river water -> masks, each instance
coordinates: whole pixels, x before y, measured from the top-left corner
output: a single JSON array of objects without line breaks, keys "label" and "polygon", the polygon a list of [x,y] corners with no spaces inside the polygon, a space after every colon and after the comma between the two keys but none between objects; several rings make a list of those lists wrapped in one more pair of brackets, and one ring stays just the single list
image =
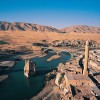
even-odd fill
[{"label": "river water", "polygon": [[57,67],[59,63],[63,63],[67,61],[71,58],[71,54],[67,52],[62,52],[64,55],[57,59],[54,59],[50,61],[47,61],[47,59],[53,55],[55,54],[49,54],[43,57],[37,58],[39,57],[33,58],[33,60],[36,64],[37,71],[37,75],[32,77],[26,78],[24,75],[24,70],[23,72],[24,65],[24,61],[21,61],[16,64],[10,73],[8,73],[9,77],[9,78],[4,81],[0,83],[0,100],[28,100],[34,96],[42,90],[44,84],[45,74],[49,71],[56,68]]}]

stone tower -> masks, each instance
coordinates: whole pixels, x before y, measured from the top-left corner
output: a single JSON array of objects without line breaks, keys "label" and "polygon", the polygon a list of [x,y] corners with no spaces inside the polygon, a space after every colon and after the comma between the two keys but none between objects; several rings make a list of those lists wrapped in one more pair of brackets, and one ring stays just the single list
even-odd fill
[{"label": "stone tower", "polygon": [[24,73],[24,75],[28,77],[36,74],[36,64],[31,60],[25,60]]},{"label": "stone tower", "polygon": [[89,52],[89,43],[90,42],[86,41],[85,49],[85,53],[84,66],[83,75],[89,76],[88,75],[88,64]]}]

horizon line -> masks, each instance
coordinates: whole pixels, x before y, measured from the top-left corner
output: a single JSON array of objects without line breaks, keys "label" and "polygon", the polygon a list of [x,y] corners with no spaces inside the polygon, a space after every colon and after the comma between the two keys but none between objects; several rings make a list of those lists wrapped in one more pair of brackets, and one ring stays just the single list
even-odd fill
[{"label": "horizon line", "polygon": [[67,26],[60,28],[54,27],[56,26],[49,25],[45,25],[37,23],[31,22],[19,21],[1,21],[0,19],[0,23],[1,22],[14,23],[23,23],[32,24],[44,26],[50,27],[58,29],[61,29],[69,27],[78,26],[82,26],[95,27],[100,27],[100,26],[97,26],[95,25],[96,26],[92,25],[80,24],[67,25]]}]

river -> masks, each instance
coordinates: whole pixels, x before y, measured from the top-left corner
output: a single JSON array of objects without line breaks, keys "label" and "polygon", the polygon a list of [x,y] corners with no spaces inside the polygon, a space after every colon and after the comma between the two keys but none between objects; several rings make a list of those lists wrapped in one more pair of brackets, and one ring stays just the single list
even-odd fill
[{"label": "river", "polygon": [[24,70],[23,72],[24,64],[24,60],[17,63],[14,67],[10,73],[8,73],[9,77],[9,78],[0,83],[0,100],[28,100],[32,97],[34,96],[42,90],[44,84],[45,74],[51,70],[56,68],[57,67],[59,63],[63,63],[67,61],[71,58],[71,54],[67,52],[61,52],[65,55],[62,55],[60,58],[51,60],[52,61],[47,61],[47,59],[53,55],[55,54],[49,54],[43,57],[37,57],[33,58],[33,60],[36,64],[37,71],[37,75],[32,77],[26,78],[24,75]]}]

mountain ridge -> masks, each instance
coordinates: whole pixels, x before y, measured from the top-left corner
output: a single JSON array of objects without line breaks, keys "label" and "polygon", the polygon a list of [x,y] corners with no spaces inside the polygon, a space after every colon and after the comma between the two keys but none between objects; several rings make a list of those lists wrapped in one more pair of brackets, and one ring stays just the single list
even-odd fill
[{"label": "mountain ridge", "polygon": [[24,31],[28,30],[33,31],[37,31],[46,32],[44,31],[52,32],[56,32],[61,33],[61,31],[60,30],[53,27],[49,26],[40,25],[31,23],[19,22],[12,22],[12,23],[4,21],[0,21],[0,31],[4,31],[9,30],[13,31],[17,30]]},{"label": "mountain ridge", "polygon": [[34,31],[47,32],[51,32],[64,33],[68,33],[72,32],[79,33],[100,33],[100,27],[89,26],[85,25],[76,25],[68,27],[67,27],[60,29],[55,28],[51,26],[48,26],[36,24],[31,23],[19,22],[11,22],[13,23],[5,21],[0,21],[0,31],[5,31],[9,30],[13,31],[17,30],[24,31],[31,30],[29,31]]},{"label": "mountain ridge", "polygon": [[100,27],[89,26],[85,25],[73,25],[75,26],[66,27],[60,30],[62,30],[62,31],[70,33],[70,32],[81,33],[100,33]]}]

